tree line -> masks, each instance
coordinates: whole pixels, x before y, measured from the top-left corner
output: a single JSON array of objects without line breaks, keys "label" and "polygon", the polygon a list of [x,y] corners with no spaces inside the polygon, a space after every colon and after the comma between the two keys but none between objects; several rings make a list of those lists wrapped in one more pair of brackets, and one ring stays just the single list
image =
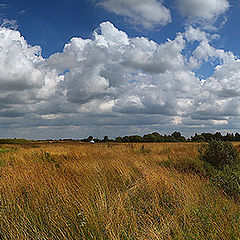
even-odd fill
[{"label": "tree line", "polygon": [[180,132],[176,131],[169,135],[166,134],[162,135],[157,132],[150,133],[143,136],[135,135],[120,137],[116,137],[116,139],[111,139],[110,140],[108,136],[106,136],[102,139],[94,138],[91,136],[87,137],[89,138],[81,139],[82,142],[89,142],[93,140],[95,143],[102,142],[115,142],[122,143],[143,142],[209,142],[214,140],[219,141],[240,141],[240,134],[238,133],[227,133],[226,135],[222,135],[220,132],[212,133],[201,133],[199,134],[195,133],[195,135],[190,137],[191,138],[185,138]]}]

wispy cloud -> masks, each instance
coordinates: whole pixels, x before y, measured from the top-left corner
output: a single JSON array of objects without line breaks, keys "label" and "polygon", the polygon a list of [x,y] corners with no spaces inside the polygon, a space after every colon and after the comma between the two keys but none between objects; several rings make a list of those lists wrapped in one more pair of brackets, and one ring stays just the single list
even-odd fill
[{"label": "wispy cloud", "polygon": [[6,8],[8,5],[9,4],[0,3],[0,8]]},{"label": "wispy cloud", "polygon": [[171,22],[171,15],[170,10],[165,7],[162,3],[156,0],[99,0],[101,1],[95,2],[96,6],[102,7],[109,11],[122,16],[126,17],[128,21],[132,24],[144,26],[142,27],[146,28],[152,28],[155,26],[164,26]]},{"label": "wispy cloud", "polygon": [[12,20],[5,18],[1,21],[1,28],[8,28],[16,30],[18,27],[17,20],[11,19]]},{"label": "wispy cloud", "polygon": [[19,14],[22,15],[26,13],[26,10],[24,9],[20,11]]}]

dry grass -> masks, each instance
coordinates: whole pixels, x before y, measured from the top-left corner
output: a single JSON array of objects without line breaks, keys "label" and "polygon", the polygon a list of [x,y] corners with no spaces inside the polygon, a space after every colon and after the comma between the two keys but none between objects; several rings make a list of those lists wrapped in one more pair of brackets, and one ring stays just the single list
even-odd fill
[{"label": "dry grass", "polygon": [[239,218],[240,214],[239,203],[228,197],[214,186],[196,170],[202,166],[197,157],[198,144],[179,144],[175,143],[161,144],[142,144],[94,144],[96,145],[69,143],[53,144],[9,145],[0,146],[0,239],[120,239],[239,239]]}]

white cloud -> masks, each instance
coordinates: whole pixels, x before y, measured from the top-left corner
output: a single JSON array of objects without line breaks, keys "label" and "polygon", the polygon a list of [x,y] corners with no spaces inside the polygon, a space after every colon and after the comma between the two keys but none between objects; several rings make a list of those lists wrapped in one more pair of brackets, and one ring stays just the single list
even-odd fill
[{"label": "white cloud", "polygon": [[0,79],[1,87],[0,91],[11,90],[15,91],[38,87],[41,87],[44,77],[39,69],[35,68],[34,64],[38,63],[42,60],[39,54],[41,50],[39,47],[29,47],[24,39],[18,31],[14,31],[6,28],[0,28]]},{"label": "white cloud", "polygon": [[132,23],[137,25],[141,25],[145,28],[151,28],[158,25],[164,26],[171,22],[171,17],[170,10],[163,6],[161,2],[162,1],[152,0],[102,0],[97,3],[98,6],[102,6],[103,7],[109,11],[115,13],[115,14],[127,17]]},{"label": "white cloud", "polygon": [[[178,34],[174,40],[169,40],[165,43],[160,45],[145,38],[130,38],[123,32],[116,29],[109,21],[101,24],[99,30],[95,31],[93,40],[84,40],[80,38],[73,38],[65,47],[63,53],[51,56],[46,62],[55,69],[63,71],[64,62],[68,60],[67,68],[68,70],[60,86],[65,93],[68,100],[73,103],[85,104],[93,102],[96,103],[96,99],[106,99],[106,101],[115,100],[112,107],[113,111],[130,113],[132,112],[145,113],[164,114],[168,115],[179,114],[185,111],[180,103],[183,94],[188,92],[189,86],[185,84],[188,80],[193,92],[198,80],[192,73],[184,71],[184,57],[181,53],[185,46],[185,41],[182,35]],[[91,104],[86,105],[91,109]],[[175,111],[174,105],[178,106]],[[178,92],[176,95],[174,91]]]},{"label": "white cloud", "polygon": [[178,125],[182,124],[182,118],[179,116],[176,116],[172,117],[172,122],[174,125]]},{"label": "white cloud", "polygon": [[229,1],[227,0],[180,0],[176,0],[177,6],[182,15],[190,18],[209,19],[207,20],[213,19],[226,12],[230,6]]},{"label": "white cloud", "polygon": [[97,33],[97,30],[94,31],[95,42],[96,42],[98,46],[107,47],[114,47],[114,48],[128,45],[129,44],[129,40],[128,37],[126,33],[115,28],[113,24],[109,22],[105,22],[101,23],[99,28],[100,32],[100,34]]},{"label": "white cloud", "polygon": [[166,43],[159,45],[154,42],[149,40],[145,38],[138,38],[132,39],[131,43],[132,43],[128,51],[125,52],[124,57],[123,64],[130,67],[130,66],[136,69],[140,69],[146,72],[155,73],[163,73],[167,70],[174,70],[181,69],[184,64],[184,59],[181,53],[185,46],[185,41],[182,36],[183,35],[179,35],[173,40],[168,39]]},{"label": "white cloud", "polygon": [[24,15],[26,12],[26,10],[24,9],[20,11],[19,14],[20,15]]},{"label": "white cloud", "polygon": [[13,20],[10,20],[6,18],[4,18],[1,22],[1,23],[0,27],[3,28],[9,28],[15,30],[18,28],[17,20],[11,19]]},{"label": "white cloud", "polygon": [[0,6],[0,8],[5,8],[9,5],[2,3],[1,3]]},{"label": "white cloud", "polygon": [[213,125],[221,125],[228,124],[228,121],[226,120],[212,120]]},{"label": "white cloud", "polygon": [[54,70],[49,70],[41,66],[44,60],[41,56],[41,48],[37,46],[29,46],[25,40],[18,31],[13,30],[6,28],[0,28],[0,97],[1,101],[0,106],[0,113],[1,117],[18,117],[23,116],[32,112],[35,104],[40,102],[42,99],[46,100],[55,94],[55,90],[57,83],[61,80]]},{"label": "white cloud", "polygon": [[[0,28],[0,126],[11,126],[15,128],[27,127],[95,125],[114,126],[119,124],[126,125],[151,127],[160,123],[168,128],[181,127],[198,128],[211,126],[220,127],[231,123],[231,118],[240,117],[240,61],[233,53],[214,48],[211,44],[213,36],[202,31],[198,28],[188,27],[184,33],[178,33],[175,38],[160,44],[143,37],[130,38],[126,33],[116,28],[109,22],[104,22],[94,31],[92,39],[73,38],[65,45],[63,52],[55,53],[45,60],[41,55],[41,48],[37,46],[30,46],[19,32],[5,28]],[[201,81],[189,65],[195,63],[199,68],[207,62],[211,62],[214,74]],[[10,118],[17,118],[18,121],[6,121]],[[191,52],[186,55],[186,49]],[[193,48],[188,48],[190,44]]]},{"label": "white cloud", "polygon": [[190,42],[197,41],[208,41],[208,39],[210,36],[210,34],[205,33],[207,32],[202,31],[198,28],[195,28],[191,26],[188,26],[185,30],[184,37],[185,35],[186,40]]},{"label": "white cloud", "polygon": [[189,69],[197,69],[201,67],[202,63],[204,63],[208,62],[214,64],[217,60],[221,64],[226,64],[230,63],[236,59],[235,55],[231,52],[227,52],[222,49],[218,49],[214,48],[211,44],[211,42],[219,37],[217,34],[210,34],[203,31],[198,28],[193,28],[192,26],[188,26],[183,34],[183,35],[190,44],[195,41],[199,43],[198,44],[196,48],[192,51],[188,61],[188,65],[187,65]]},{"label": "white cloud", "polygon": [[234,98],[234,101],[239,102],[238,96],[239,98],[240,96],[240,60],[237,59],[222,65],[217,66],[213,75],[208,80],[205,84],[205,87],[211,92],[219,98],[227,98],[231,99]]},{"label": "white cloud", "polygon": [[186,23],[192,25],[192,24],[200,26],[203,29],[212,32],[217,31],[223,27],[227,21],[227,17],[225,13],[226,13],[230,6],[229,0],[175,0],[176,4],[176,7],[181,14],[183,16],[187,18],[187,19]]}]

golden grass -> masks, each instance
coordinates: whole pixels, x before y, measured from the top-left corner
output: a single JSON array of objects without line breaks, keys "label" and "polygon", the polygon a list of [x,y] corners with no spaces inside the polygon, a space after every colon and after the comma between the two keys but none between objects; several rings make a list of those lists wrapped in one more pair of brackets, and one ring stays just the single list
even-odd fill
[{"label": "golden grass", "polygon": [[239,203],[228,197],[214,186],[205,178],[188,167],[193,165],[200,166],[201,164],[197,158],[198,144],[190,143],[167,143],[145,144],[129,144],[95,144],[95,145],[75,143],[37,144],[27,145],[5,145],[0,147],[0,239],[134,239],[240,239],[239,232],[239,219],[240,213]]}]

